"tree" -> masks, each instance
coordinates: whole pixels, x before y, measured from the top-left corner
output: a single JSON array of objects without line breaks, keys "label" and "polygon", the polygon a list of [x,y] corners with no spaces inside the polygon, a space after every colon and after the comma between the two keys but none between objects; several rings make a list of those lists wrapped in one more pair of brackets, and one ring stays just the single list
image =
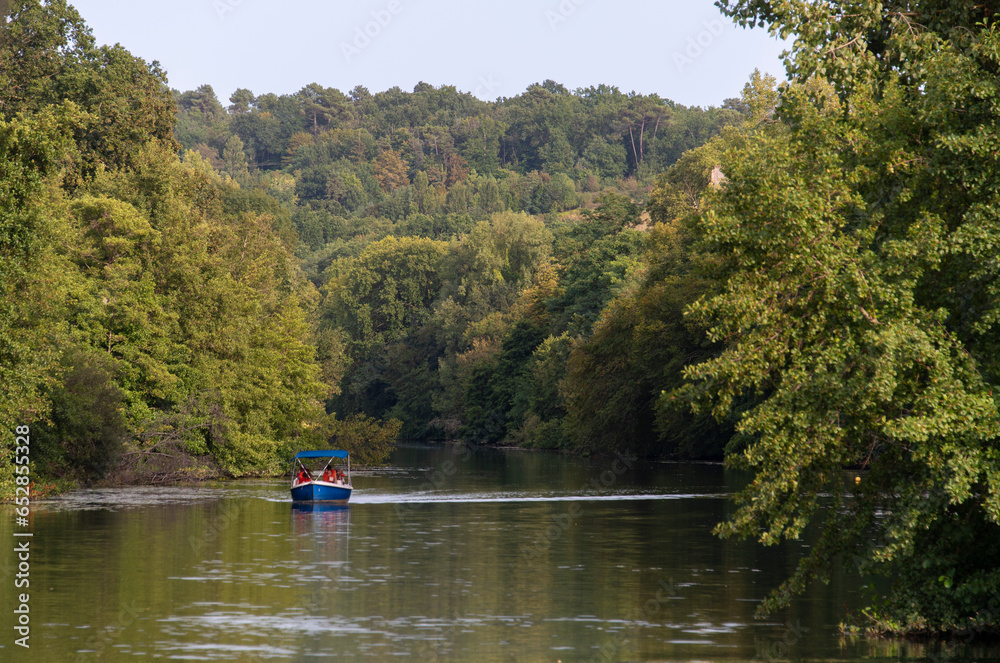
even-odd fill
[{"label": "tree", "polygon": [[306,117],[306,123],[314,136],[318,134],[321,126],[325,129],[329,129],[334,122],[342,121],[350,115],[349,99],[338,90],[333,88],[324,88],[316,83],[311,83],[298,92],[297,96]]},{"label": "tree", "polygon": [[624,176],[628,166],[625,147],[618,142],[612,143],[600,136],[595,136],[588,143],[583,153],[583,159],[587,167],[597,173],[600,177],[609,178],[615,178]]},{"label": "tree", "polygon": [[725,144],[721,137],[717,137],[697,148],[686,152],[666,171],[657,178],[657,182],[650,194],[647,206],[651,219],[657,223],[666,223],[700,210],[704,191],[708,187],[713,170],[719,166]]},{"label": "tree", "polygon": [[388,193],[398,188],[409,184],[409,180],[407,176],[407,166],[400,158],[399,154],[393,150],[385,150],[379,154],[375,164],[375,175],[383,189]]},{"label": "tree", "polygon": [[440,265],[444,252],[443,244],[428,239],[388,237],[371,245],[356,259],[341,261],[330,266],[324,315],[336,326],[348,331],[356,357],[362,357],[401,337],[428,317],[430,304],[437,295],[440,285]]},{"label": "tree", "polygon": [[481,179],[477,193],[477,206],[482,213],[487,214],[491,214],[502,211],[502,204],[499,187],[495,178],[491,176],[482,181]]},{"label": "tree", "polygon": [[246,183],[249,173],[247,158],[243,142],[238,135],[233,134],[226,142],[222,157],[224,164],[224,172],[238,182]]},{"label": "tree", "polygon": [[75,138],[81,153],[80,165],[86,176],[103,167],[113,168],[132,164],[131,156],[138,145],[150,140],[162,142],[175,150],[178,146],[173,137],[175,105],[167,87],[165,74],[156,62],[148,63],[133,56],[120,45],[95,47],[90,31],[76,11],[62,0],[43,3],[22,0],[13,10],[10,21],[0,26],[0,117],[12,118],[19,112],[35,112],[49,105],[73,101],[86,113],[75,127]]},{"label": "tree", "polygon": [[901,31],[911,31],[910,45],[931,45],[927,38],[953,40],[953,46],[970,45],[963,32],[994,21],[1000,7],[994,0],[974,3],[948,0],[942,3],[893,0],[877,5],[833,0],[821,3],[808,10],[792,0],[717,0],[716,5],[740,26],[766,26],[770,33],[784,38],[796,35],[791,57],[786,59],[786,69],[793,80],[806,80],[815,75],[828,79],[845,93],[864,79],[868,72],[904,77],[915,63],[901,47]]},{"label": "tree", "polygon": [[95,44],[92,34],[77,11],[63,0],[50,1],[45,3],[23,0],[10,7],[9,18],[0,27],[0,117],[10,118],[22,111],[35,111],[61,100],[65,90],[74,80],[84,75],[85,63],[93,57]]},{"label": "tree", "polygon": [[233,115],[239,115],[249,113],[252,106],[256,103],[256,98],[250,90],[245,88],[239,88],[230,96],[229,100],[231,105],[228,108],[229,113]]},{"label": "tree", "polygon": [[[798,34],[788,72],[794,84],[784,92],[777,113],[790,130],[782,136],[761,126],[733,143],[721,162],[728,180],[701,221],[702,247],[723,289],[690,307],[725,348],[720,355],[688,369],[687,397],[725,417],[741,399],[755,402],[741,416],[736,430],[749,441],[744,452],[729,461],[754,473],[754,480],[740,495],[736,512],[717,529],[720,534],[756,537],[766,544],[799,536],[825,503],[820,537],[789,580],[761,606],[766,611],[785,604],[811,578],[827,579],[835,555],[851,555],[862,569],[892,576],[892,589],[865,612],[868,627],[883,632],[939,631],[969,625],[996,630],[1000,625],[996,612],[982,612],[1000,589],[1000,452],[1000,417],[993,392],[999,371],[995,325],[1000,319],[1000,229],[996,188],[1000,173],[994,138],[1000,128],[995,109],[1000,93],[994,84],[1000,44],[995,3],[824,3],[804,9],[798,2],[722,2],[723,9],[743,24],[768,24],[774,32]],[[845,466],[863,469],[856,486]]]},{"label": "tree", "polygon": [[[13,490],[13,463],[7,463],[8,450],[12,448],[14,428],[46,412],[47,404],[43,389],[58,358],[57,350],[47,342],[58,320],[49,320],[46,313],[57,307],[60,291],[41,277],[52,243],[48,218],[52,211],[43,183],[47,177],[55,175],[71,150],[70,136],[74,121],[78,121],[75,106],[71,103],[58,110],[49,109],[34,116],[20,117],[11,122],[0,121],[0,441],[0,491]],[[56,269],[63,266],[52,260]]]},{"label": "tree", "polygon": [[385,464],[388,460],[402,424],[397,418],[383,423],[362,414],[354,414],[344,420],[332,422],[329,436],[335,440],[337,446],[350,452],[354,462],[361,466],[375,466]]},{"label": "tree", "polygon": [[107,354],[97,350],[70,348],[61,357],[66,369],[59,384],[50,390],[49,397],[52,402],[52,411],[48,420],[35,427],[35,460],[46,473],[87,481],[103,479],[119,461],[126,441],[131,435],[123,414],[124,409],[123,394],[115,383],[113,362]]},{"label": "tree", "polygon": [[541,330],[527,322],[523,321],[516,323],[503,340],[501,348],[495,357],[472,367],[466,398],[467,420],[464,432],[466,439],[478,444],[494,444],[502,441],[513,431],[521,426],[527,413],[529,401],[530,359],[545,337]]},{"label": "tree", "polygon": [[481,174],[492,174],[500,168],[499,155],[499,141],[504,132],[505,127],[490,115],[479,115],[471,118],[466,118],[457,122],[454,130],[456,145],[469,165]]},{"label": "tree", "polygon": [[67,254],[83,279],[83,287],[71,298],[72,304],[68,305],[67,320],[77,330],[77,336],[88,346],[101,349],[116,362],[116,383],[121,387],[131,424],[145,415],[149,397],[176,399],[178,378],[170,369],[171,358],[177,350],[176,339],[171,339],[171,323],[166,298],[157,290],[152,258],[161,250],[161,235],[133,205],[112,198],[83,196],[69,204],[69,211],[75,223],[64,231],[69,245],[75,247]]},{"label": "tree", "polygon": [[476,224],[454,254],[455,263],[450,267],[449,294],[453,289],[465,305],[483,313],[506,310],[516,301],[523,288],[530,284],[535,273],[547,262],[552,241],[551,234],[540,220],[522,213],[502,212]]},{"label": "tree", "polygon": [[185,148],[205,151],[199,147],[212,149],[215,153],[214,158],[218,159],[218,153],[224,146],[228,133],[228,117],[225,110],[217,98],[211,85],[201,85],[195,90],[182,93],[173,92],[177,105],[177,122],[174,132],[176,138]]},{"label": "tree", "polygon": [[[279,204],[263,195],[244,192],[195,162],[180,162],[174,153],[152,143],[134,154],[135,168],[104,173],[91,185],[91,193],[67,203],[71,223],[60,246],[84,280],[68,299],[65,323],[77,340],[103,352],[113,362],[115,381],[123,396],[125,416],[133,436],[125,444],[126,474],[133,481],[164,473],[172,475],[186,463],[204,468],[209,458],[225,472],[236,476],[280,469],[289,447],[313,442],[325,417],[321,401],[332,389],[321,380],[308,312],[315,307],[316,292],[292,267]],[[328,367],[335,368],[336,343],[324,347]]]},{"label": "tree", "polygon": [[437,194],[429,182],[428,174],[422,170],[417,172],[413,182],[414,198],[417,207],[417,211],[422,214],[431,214],[438,211],[439,205]]}]

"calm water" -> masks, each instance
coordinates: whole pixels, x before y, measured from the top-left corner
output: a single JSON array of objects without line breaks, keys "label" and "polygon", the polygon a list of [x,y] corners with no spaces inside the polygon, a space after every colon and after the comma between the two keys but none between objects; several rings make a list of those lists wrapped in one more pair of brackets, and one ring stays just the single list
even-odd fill
[{"label": "calm water", "polygon": [[[740,481],[717,465],[671,464],[628,466],[621,461],[580,459],[533,452],[408,448],[397,451],[390,468],[354,474],[355,492],[349,507],[294,508],[284,480],[246,481],[196,487],[89,490],[35,505],[31,524],[30,651],[14,645],[13,553],[0,556],[4,604],[0,661],[144,660],[269,661],[375,660],[514,661],[898,660],[1000,660],[1000,647],[980,642],[949,646],[888,642],[843,642],[835,626],[859,602],[857,577],[836,573],[830,586],[818,586],[786,613],[764,622],[752,619],[756,603],[792,569],[805,543],[772,548],[715,539],[709,531],[729,510],[727,499]],[[0,538],[12,542],[10,507],[5,507]]]}]

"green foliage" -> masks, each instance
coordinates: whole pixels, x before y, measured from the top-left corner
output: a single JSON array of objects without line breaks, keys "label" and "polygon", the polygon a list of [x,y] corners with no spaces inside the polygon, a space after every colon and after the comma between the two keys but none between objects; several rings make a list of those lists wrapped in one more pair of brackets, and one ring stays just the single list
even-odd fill
[{"label": "green foliage", "polygon": [[70,151],[69,135],[76,115],[74,105],[68,104],[64,109],[40,113],[33,117],[21,117],[9,123],[0,121],[0,432],[0,447],[6,450],[13,441],[12,432],[15,426],[24,425],[44,411],[46,404],[41,389],[48,379],[57,358],[57,350],[49,345],[52,320],[49,312],[58,305],[58,294],[52,292],[42,276],[49,237],[47,220],[52,208],[49,192],[43,187],[43,177],[54,175]]},{"label": "green foliage", "polygon": [[572,342],[567,331],[557,337],[549,336],[536,348],[528,365],[530,372],[528,390],[528,414],[518,434],[523,438],[520,442],[520,446],[548,449],[569,447],[571,438],[565,421],[566,409],[562,388],[566,376],[568,359]]},{"label": "green foliage", "polygon": [[[294,449],[328,445],[328,435],[341,435],[364,462],[382,463],[395,436],[466,435],[483,442],[513,442],[550,448],[569,446],[566,364],[609,302],[629,296],[644,283],[648,245],[639,203],[655,172],[735,120],[732,109],[688,109],[653,95],[624,94],[608,86],[571,91],[549,80],[518,96],[485,103],[450,86],[344,93],[312,83],[291,96],[237,90],[224,108],[210,86],[170,93],[163,70],[117,47],[98,46],[79,14],[62,0],[14,3],[11,20],[0,25],[0,379],[0,424],[31,424],[39,433],[41,471],[78,481],[160,481],[222,473],[233,476],[279,472]],[[598,195],[604,185],[629,195]],[[382,425],[371,416],[399,418]]]},{"label": "green foliage", "polygon": [[494,444],[502,441],[522,424],[528,408],[528,386],[529,382],[528,361],[544,339],[542,330],[523,322],[516,325],[505,338],[499,353],[493,360],[479,364],[473,368],[465,401],[467,421],[464,434],[466,439],[477,444]]},{"label": "green foliage", "polygon": [[131,55],[121,45],[96,47],[91,33],[78,13],[63,0],[42,2],[20,1],[12,8],[10,21],[0,25],[0,118],[11,120],[19,112],[36,113],[48,106],[73,101],[84,112],[75,126],[74,136],[80,152],[80,169],[88,175],[103,167],[113,168],[130,165],[133,148],[147,141],[159,141],[172,148],[177,147],[172,134],[174,104],[165,84],[165,76],[157,63],[149,64]]},{"label": "green foliage", "polygon": [[[666,452],[685,457],[718,458],[727,438],[726,429],[706,420],[675,412],[659,401],[662,389],[680,386],[683,367],[687,362],[707,354],[709,350],[701,339],[702,330],[683,319],[683,308],[703,291],[704,284],[690,275],[648,282],[636,291],[613,301],[604,309],[592,335],[575,344],[568,359],[563,389],[568,409],[567,422],[578,449],[592,451],[612,449],[625,453],[649,456]],[[665,444],[656,443],[661,436]]]},{"label": "green foliage", "polygon": [[247,158],[242,140],[236,135],[231,135],[226,142],[222,154],[222,158],[224,166],[223,171],[236,181],[245,183],[249,175]]},{"label": "green foliage", "polygon": [[644,233],[632,230],[625,230],[594,241],[572,257],[561,278],[562,293],[548,302],[548,306],[554,317],[553,324],[556,329],[566,329],[573,335],[588,334],[601,311],[611,299],[636,285],[642,264],[640,257],[643,252],[646,237]]},{"label": "green foliage", "polygon": [[77,11],[63,0],[56,0],[43,3],[26,0],[8,5],[8,16],[0,28],[0,116],[7,120],[22,112],[36,112],[61,101],[65,90],[84,76],[85,63],[94,53],[95,43],[91,32]]},{"label": "green foliage", "polygon": [[712,171],[720,164],[725,143],[722,138],[716,137],[704,145],[684,153],[674,164],[657,179],[657,183],[651,191],[646,207],[652,220],[657,223],[667,223],[700,210],[702,195],[709,184]]},{"label": "green foliage", "polygon": [[369,356],[376,348],[398,339],[410,329],[422,323],[429,314],[429,307],[440,287],[440,265],[445,249],[440,243],[426,239],[390,236],[367,247],[358,258],[344,260],[331,266],[326,291],[325,314],[333,324],[349,333],[357,357]]},{"label": "green foliage", "polygon": [[[702,249],[712,260],[723,289],[689,308],[725,349],[718,356],[689,368],[687,395],[722,417],[751,400],[736,428],[750,443],[731,463],[754,472],[754,479],[738,500],[738,510],[717,529],[721,535],[755,537],[767,544],[798,536],[816,516],[822,495],[826,506],[821,537],[794,574],[761,608],[766,611],[782,606],[812,578],[828,579],[831,561],[836,554],[855,555],[862,569],[892,576],[892,589],[867,612],[870,628],[900,632],[939,631],[968,624],[999,591],[994,544],[1000,531],[1000,417],[993,392],[996,375],[998,209],[996,143],[1000,37],[991,6],[956,3],[857,4],[842,13],[840,3],[825,3],[806,13],[796,2],[726,2],[741,21],[773,23],[773,30],[799,33],[789,69],[796,84],[786,90],[777,111],[789,130],[782,132],[763,126],[732,143],[721,162],[728,180],[701,221]],[[854,464],[866,470],[858,486],[845,486],[843,468]],[[805,76],[828,76],[834,87]],[[995,614],[982,628],[998,628]]]},{"label": "green foliage", "polygon": [[[104,348],[120,361],[121,384],[127,396],[132,424],[141,430],[154,428],[164,413],[187,411],[192,398],[202,415],[201,444],[188,440],[184,452],[211,453],[224,470],[235,474],[280,469],[280,442],[306,435],[310,422],[323,415],[320,400],[332,387],[322,385],[306,311],[317,295],[292,272],[290,256],[271,215],[256,211],[254,199],[239,198],[222,180],[177,162],[173,156],[154,151],[139,156],[138,170],[106,176],[98,183],[104,198],[83,198],[72,205],[90,243],[80,243],[75,260],[105,307],[82,304],[74,322],[95,346]],[[144,452],[163,436],[140,437],[133,452]],[[172,427],[194,425],[194,414]],[[102,249],[112,240],[115,253]]]},{"label": "green foliage", "polygon": [[[131,155],[134,170],[107,171],[74,196],[42,187],[41,175],[56,166],[59,150],[69,154],[66,140],[74,107],[69,103],[59,115],[47,112],[2,127],[6,169],[0,180],[3,184],[9,277],[2,302],[11,309],[4,322],[18,325],[2,401],[4,415],[10,423],[29,423],[39,432],[40,471],[87,480],[101,479],[127,458],[132,479],[150,476],[154,456],[213,456],[229,472],[237,474],[277,468],[282,442],[306,435],[311,423],[324,417],[320,400],[332,387],[321,383],[306,312],[316,294],[292,271],[289,254],[270,215],[243,211],[255,205],[234,204],[227,185],[197,163],[183,164],[153,142]],[[335,363],[336,345],[327,345],[327,362]],[[179,440],[170,431],[193,430]],[[64,347],[62,367],[52,361]]]},{"label": "green foliage", "polygon": [[959,46],[975,41],[973,30],[982,22],[991,22],[1000,11],[995,2],[970,3],[959,0],[946,0],[942,2],[905,2],[898,0],[883,3],[827,1],[808,11],[792,0],[718,0],[716,4],[739,25],[767,27],[770,32],[783,38],[795,35],[794,44],[785,64],[793,80],[806,80],[814,76],[827,79],[846,92],[872,72],[879,76],[904,76],[920,60],[923,53],[905,50],[897,40],[904,32],[919,38],[906,40],[913,46],[926,36],[934,35]]},{"label": "green foliage", "polygon": [[552,241],[552,235],[540,220],[522,213],[505,212],[493,215],[489,220],[479,222],[459,245],[449,266],[449,294],[484,314],[506,309],[516,301],[522,289],[531,283],[534,273],[547,261]]},{"label": "green foliage", "polygon": [[333,422],[330,436],[334,445],[351,453],[352,462],[369,467],[383,465],[387,462],[402,424],[399,420],[393,419],[383,422],[361,414],[354,414],[345,419]]},{"label": "green foliage", "polygon": [[[371,169],[370,181],[364,184],[368,199],[350,202],[352,212],[382,202],[381,192],[389,193],[414,181],[419,213],[433,214],[453,186],[465,184],[470,177],[535,174],[530,191],[498,201],[492,197],[482,209],[487,214],[508,209],[542,214],[578,206],[576,181],[588,174],[609,182],[628,175],[648,178],[740,117],[729,109],[686,108],[653,95],[624,94],[610,86],[569,91],[550,80],[515,97],[484,103],[449,86],[435,88],[421,83],[411,93],[395,88],[372,95],[366,91],[355,97],[312,83],[293,95],[254,95],[248,90],[238,90],[225,112],[209,86],[173,95],[178,111],[177,136],[185,148],[201,151],[208,160],[218,159],[229,136],[237,135],[244,144],[253,167],[268,169],[284,167],[304,180],[299,196],[311,199],[326,198],[333,165],[364,180],[361,171]],[[428,201],[428,184],[434,192]],[[335,180],[333,188],[346,186]],[[427,180],[415,180],[423,172]]]},{"label": "green foliage", "polygon": [[[346,385],[333,407],[340,409],[346,406],[355,412],[359,410],[380,416],[389,411],[399,399],[385,373],[389,365],[384,354],[390,348],[408,355],[411,361],[393,365],[391,369],[401,376],[413,369],[419,373],[422,360],[405,350],[413,334],[431,317],[431,305],[440,290],[441,266],[445,253],[444,244],[428,239],[390,236],[371,244],[356,258],[341,259],[328,269],[323,308],[324,322],[348,339],[348,351],[353,363],[346,373]],[[404,390],[411,386],[411,380],[402,379],[398,386]]]},{"label": "green foliage", "polygon": [[71,348],[63,353],[61,363],[64,368],[60,384],[50,390],[51,412],[49,420],[34,427],[33,456],[37,469],[48,475],[70,478],[85,482],[103,478],[112,470],[119,461],[130,432],[123,415],[124,407],[124,395],[114,382],[114,362],[107,354],[97,350]]},{"label": "green foliage", "polygon": [[217,167],[218,157],[222,151],[227,140],[226,136],[228,120],[226,112],[217,98],[211,85],[203,85],[193,91],[189,91],[182,94],[174,91],[173,95],[177,106],[177,121],[174,132],[177,139],[182,145],[200,152],[205,151],[214,158],[213,166]]}]

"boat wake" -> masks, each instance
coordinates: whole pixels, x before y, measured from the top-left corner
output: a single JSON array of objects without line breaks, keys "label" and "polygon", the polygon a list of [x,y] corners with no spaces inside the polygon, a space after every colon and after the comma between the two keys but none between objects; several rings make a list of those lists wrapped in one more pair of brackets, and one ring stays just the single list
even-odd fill
[{"label": "boat wake", "polygon": [[587,501],[626,501],[704,499],[724,499],[729,497],[730,493],[631,493],[609,494],[582,493],[574,494],[555,494],[543,495],[528,493],[440,493],[436,492],[406,493],[371,492],[357,490],[352,503],[407,503],[411,504],[428,503],[492,503],[496,502],[513,503]]}]

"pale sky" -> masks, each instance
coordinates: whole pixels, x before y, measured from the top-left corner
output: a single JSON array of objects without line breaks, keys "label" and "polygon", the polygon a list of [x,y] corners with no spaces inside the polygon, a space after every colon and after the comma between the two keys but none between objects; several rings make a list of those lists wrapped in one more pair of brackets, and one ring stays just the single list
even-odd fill
[{"label": "pale sky", "polygon": [[119,43],[145,60],[158,60],[167,72],[170,86],[183,91],[210,83],[224,106],[235,88],[246,87],[256,93],[293,93],[312,82],[347,92],[359,83],[374,93],[397,85],[408,92],[421,80],[436,86],[451,85],[487,100],[518,95],[531,83],[552,79],[572,89],[605,83],[626,92],[653,93],[689,106],[719,106],[725,98],[737,96],[755,68],[785,79],[779,56],[785,46],[761,29],[745,30],[732,25],[709,0],[506,0],[502,2],[477,2],[473,0],[235,0],[134,0],[128,4],[106,0],[70,0],[87,22],[99,43]]}]

